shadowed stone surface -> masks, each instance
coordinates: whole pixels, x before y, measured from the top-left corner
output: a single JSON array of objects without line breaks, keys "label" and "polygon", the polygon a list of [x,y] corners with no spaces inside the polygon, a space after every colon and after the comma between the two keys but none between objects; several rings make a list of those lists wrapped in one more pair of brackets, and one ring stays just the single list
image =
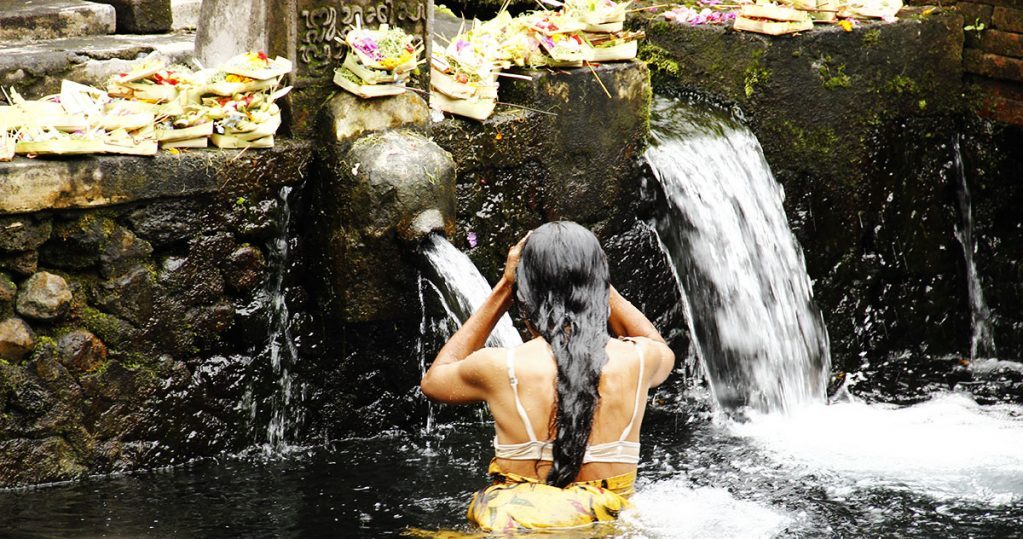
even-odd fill
[{"label": "shadowed stone surface", "polygon": [[171,0],[94,0],[101,3],[112,5],[116,11],[117,33],[138,33],[142,34],[164,32],[170,30],[172,26],[172,17]]},{"label": "shadowed stone surface", "polygon": [[106,346],[97,337],[87,330],[76,330],[62,336],[57,344],[59,351],[60,362],[69,369],[76,372],[91,372],[95,370],[106,361],[108,353]]}]

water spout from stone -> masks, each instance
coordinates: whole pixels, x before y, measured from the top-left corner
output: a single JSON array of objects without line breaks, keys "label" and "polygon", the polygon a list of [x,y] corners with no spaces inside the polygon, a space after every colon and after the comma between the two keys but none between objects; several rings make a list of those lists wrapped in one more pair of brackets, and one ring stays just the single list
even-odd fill
[{"label": "water spout from stone", "polygon": [[[482,305],[490,293],[491,286],[468,257],[441,235],[432,234],[423,240],[421,252],[426,268],[426,276],[430,283],[435,287],[450,318],[460,325],[478,308]],[[522,344],[522,338],[515,329],[509,315],[505,314],[499,321],[488,341],[488,346],[511,347]]]}]

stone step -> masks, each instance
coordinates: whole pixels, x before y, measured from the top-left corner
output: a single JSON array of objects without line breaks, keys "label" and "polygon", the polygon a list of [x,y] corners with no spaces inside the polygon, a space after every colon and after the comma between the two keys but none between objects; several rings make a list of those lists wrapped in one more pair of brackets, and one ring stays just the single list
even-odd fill
[{"label": "stone step", "polygon": [[0,46],[0,87],[13,87],[26,98],[35,98],[58,93],[62,79],[68,79],[85,84],[102,85],[113,74],[126,71],[131,62],[154,51],[160,52],[171,63],[189,63],[193,56],[194,38],[190,33],[177,34],[96,36],[42,41],[29,43]]},{"label": "stone step", "polygon": [[172,30],[195,30],[198,24],[200,8],[203,0],[171,0],[172,16]]},{"label": "stone step", "polygon": [[116,17],[113,6],[80,0],[0,0],[0,44],[62,38],[111,34],[116,30]]}]

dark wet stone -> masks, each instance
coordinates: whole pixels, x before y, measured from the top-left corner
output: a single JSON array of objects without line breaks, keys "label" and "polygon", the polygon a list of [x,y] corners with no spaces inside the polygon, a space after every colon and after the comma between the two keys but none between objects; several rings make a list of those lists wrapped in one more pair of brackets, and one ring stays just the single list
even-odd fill
[{"label": "dark wet stone", "polygon": [[276,234],[278,221],[281,209],[281,205],[278,199],[274,198],[264,199],[254,203],[243,197],[236,200],[234,205],[227,217],[229,225],[234,232],[240,236],[257,240],[268,240]]},{"label": "dark wet stone", "polygon": [[88,268],[97,264],[102,250],[108,239],[118,226],[113,220],[93,213],[86,213],[70,221],[59,221],[55,224],[52,239],[39,249],[39,259],[44,265],[69,270],[79,270]]},{"label": "dark wet stone", "polygon": [[4,253],[0,253],[0,269],[9,270],[21,276],[27,276],[36,272],[38,268],[38,251],[23,251],[25,252]]},{"label": "dark wet stone", "polygon": [[140,261],[152,254],[153,250],[152,246],[143,239],[139,238],[129,230],[117,226],[106,241],[103,251],[99,255],[101,274],[107,278],[123,274]]},{"label": "dark wet stone", "polygon": [[159,248],[168,245],[187,241],[198,235],[206,220],[203,218],[206,205],[199,199],[186,198],[180,199],[160,200],[136,209],[128,215],[128,220],[137,235],[146,240],[155,247]]},{"label": "dark wet stone", "polygon": [[78,456],[69,443],[61,437],[53,436],[41,440],[16,438],[0,442],[0,484],[12,486],[71,480],[84,476],[88,470],[79,460]]},{"label": "dark wet stone", "polygon": [[0,219],[0,250],[7,251],[25,251],[34,250],[45,242],[50,236],[52,228],[52,222],[48,219],[37,220],[30,217],[5,217]]},{"label": "dark wet stone", "polygon": [[13,304],[17,293],[17,287],[7,274],[0,273],[0,313],[8,306]]},{"label": "dark wet stone", "polygon": [[58,354],[57,345],[51,338],[41,338],[32,353],[32,365],[38,377],[45,382],[54,382],[63,375],[67,373],[66,369],[62,366],[58,360]]},{"label": "dark wet stone", "polygon": [[251,291],[262,282],[266,268],[265,260],[261,250],[251,245],[243,245],[231,253],[227,260],[224,272],[227,286],[236,293],[243,293]]},{"label": "dark wet stone", "polygon": [[72,299],[72,294],[66,280],[61,276],[45,272],[38,272],[24,282],[21,286],[18,294],[16,307],[18,313],[29,318],[47,321],[55,320],[62,317],[68,312]]},{"label": "dark wet stone", "polygon": [[154,303],[156,295],[156,278],[153,271],[143,266],[138,266],[121,276],[106,280],[98,285],[95,292],[97,306],[106,311],[130,322],[138,326],[146,323],[154,315]]},{"label": "dark wet stone", "polygon": [[35,341],[33,332],[27,323],[23,320],[19,318],[9,318],[0,322],[0,359],[15,362],[20,362],[33,348]]},{"label": "dark wet stone", "polygon": [[76,330],[62,336],[58,342],[60,362],[69,369],[76,372],[87,373],[95,370],[107,360],[107,348],[101,340],[87,330]]}]

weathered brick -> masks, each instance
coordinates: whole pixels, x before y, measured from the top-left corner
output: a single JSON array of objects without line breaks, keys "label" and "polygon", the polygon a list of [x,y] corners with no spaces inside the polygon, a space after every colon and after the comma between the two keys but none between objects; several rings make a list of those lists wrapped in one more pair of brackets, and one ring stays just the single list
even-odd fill
[{"label": "weathered brick", "polygon": [[977,48],[990,53],[1017,58],[1023,58],[1023,34],[1005,32],[997,30],[987,30],[982,32]]},{"label": "weathered brick", "polygon": [[1004,123],[1023,126],[1023,101],[1009,99],[993,95],[984,97],[979,113],[981,116]]},{"label": "weathered brick", "polygon": [[993,11],[992,20],[992,26],[993,28],[1010,32],[1023,33],[1023,9],[1016,9],[1005,7],[995,7]]},{"label": "weathered brick", "polygon": [[976,49],[965,49],[963,53],[963,67],[965,71],[997,79],[1002,79],[1016,81],[1023,81],[1023,59],[1010,58],[989,53]]},{"label": "weathered brick", "polygon": [[965,25],[970,26],[976,26],[978,23],[990,26],[994,7],[990,4],[971,2],[959,2],[956,7],[963,16]]}]

